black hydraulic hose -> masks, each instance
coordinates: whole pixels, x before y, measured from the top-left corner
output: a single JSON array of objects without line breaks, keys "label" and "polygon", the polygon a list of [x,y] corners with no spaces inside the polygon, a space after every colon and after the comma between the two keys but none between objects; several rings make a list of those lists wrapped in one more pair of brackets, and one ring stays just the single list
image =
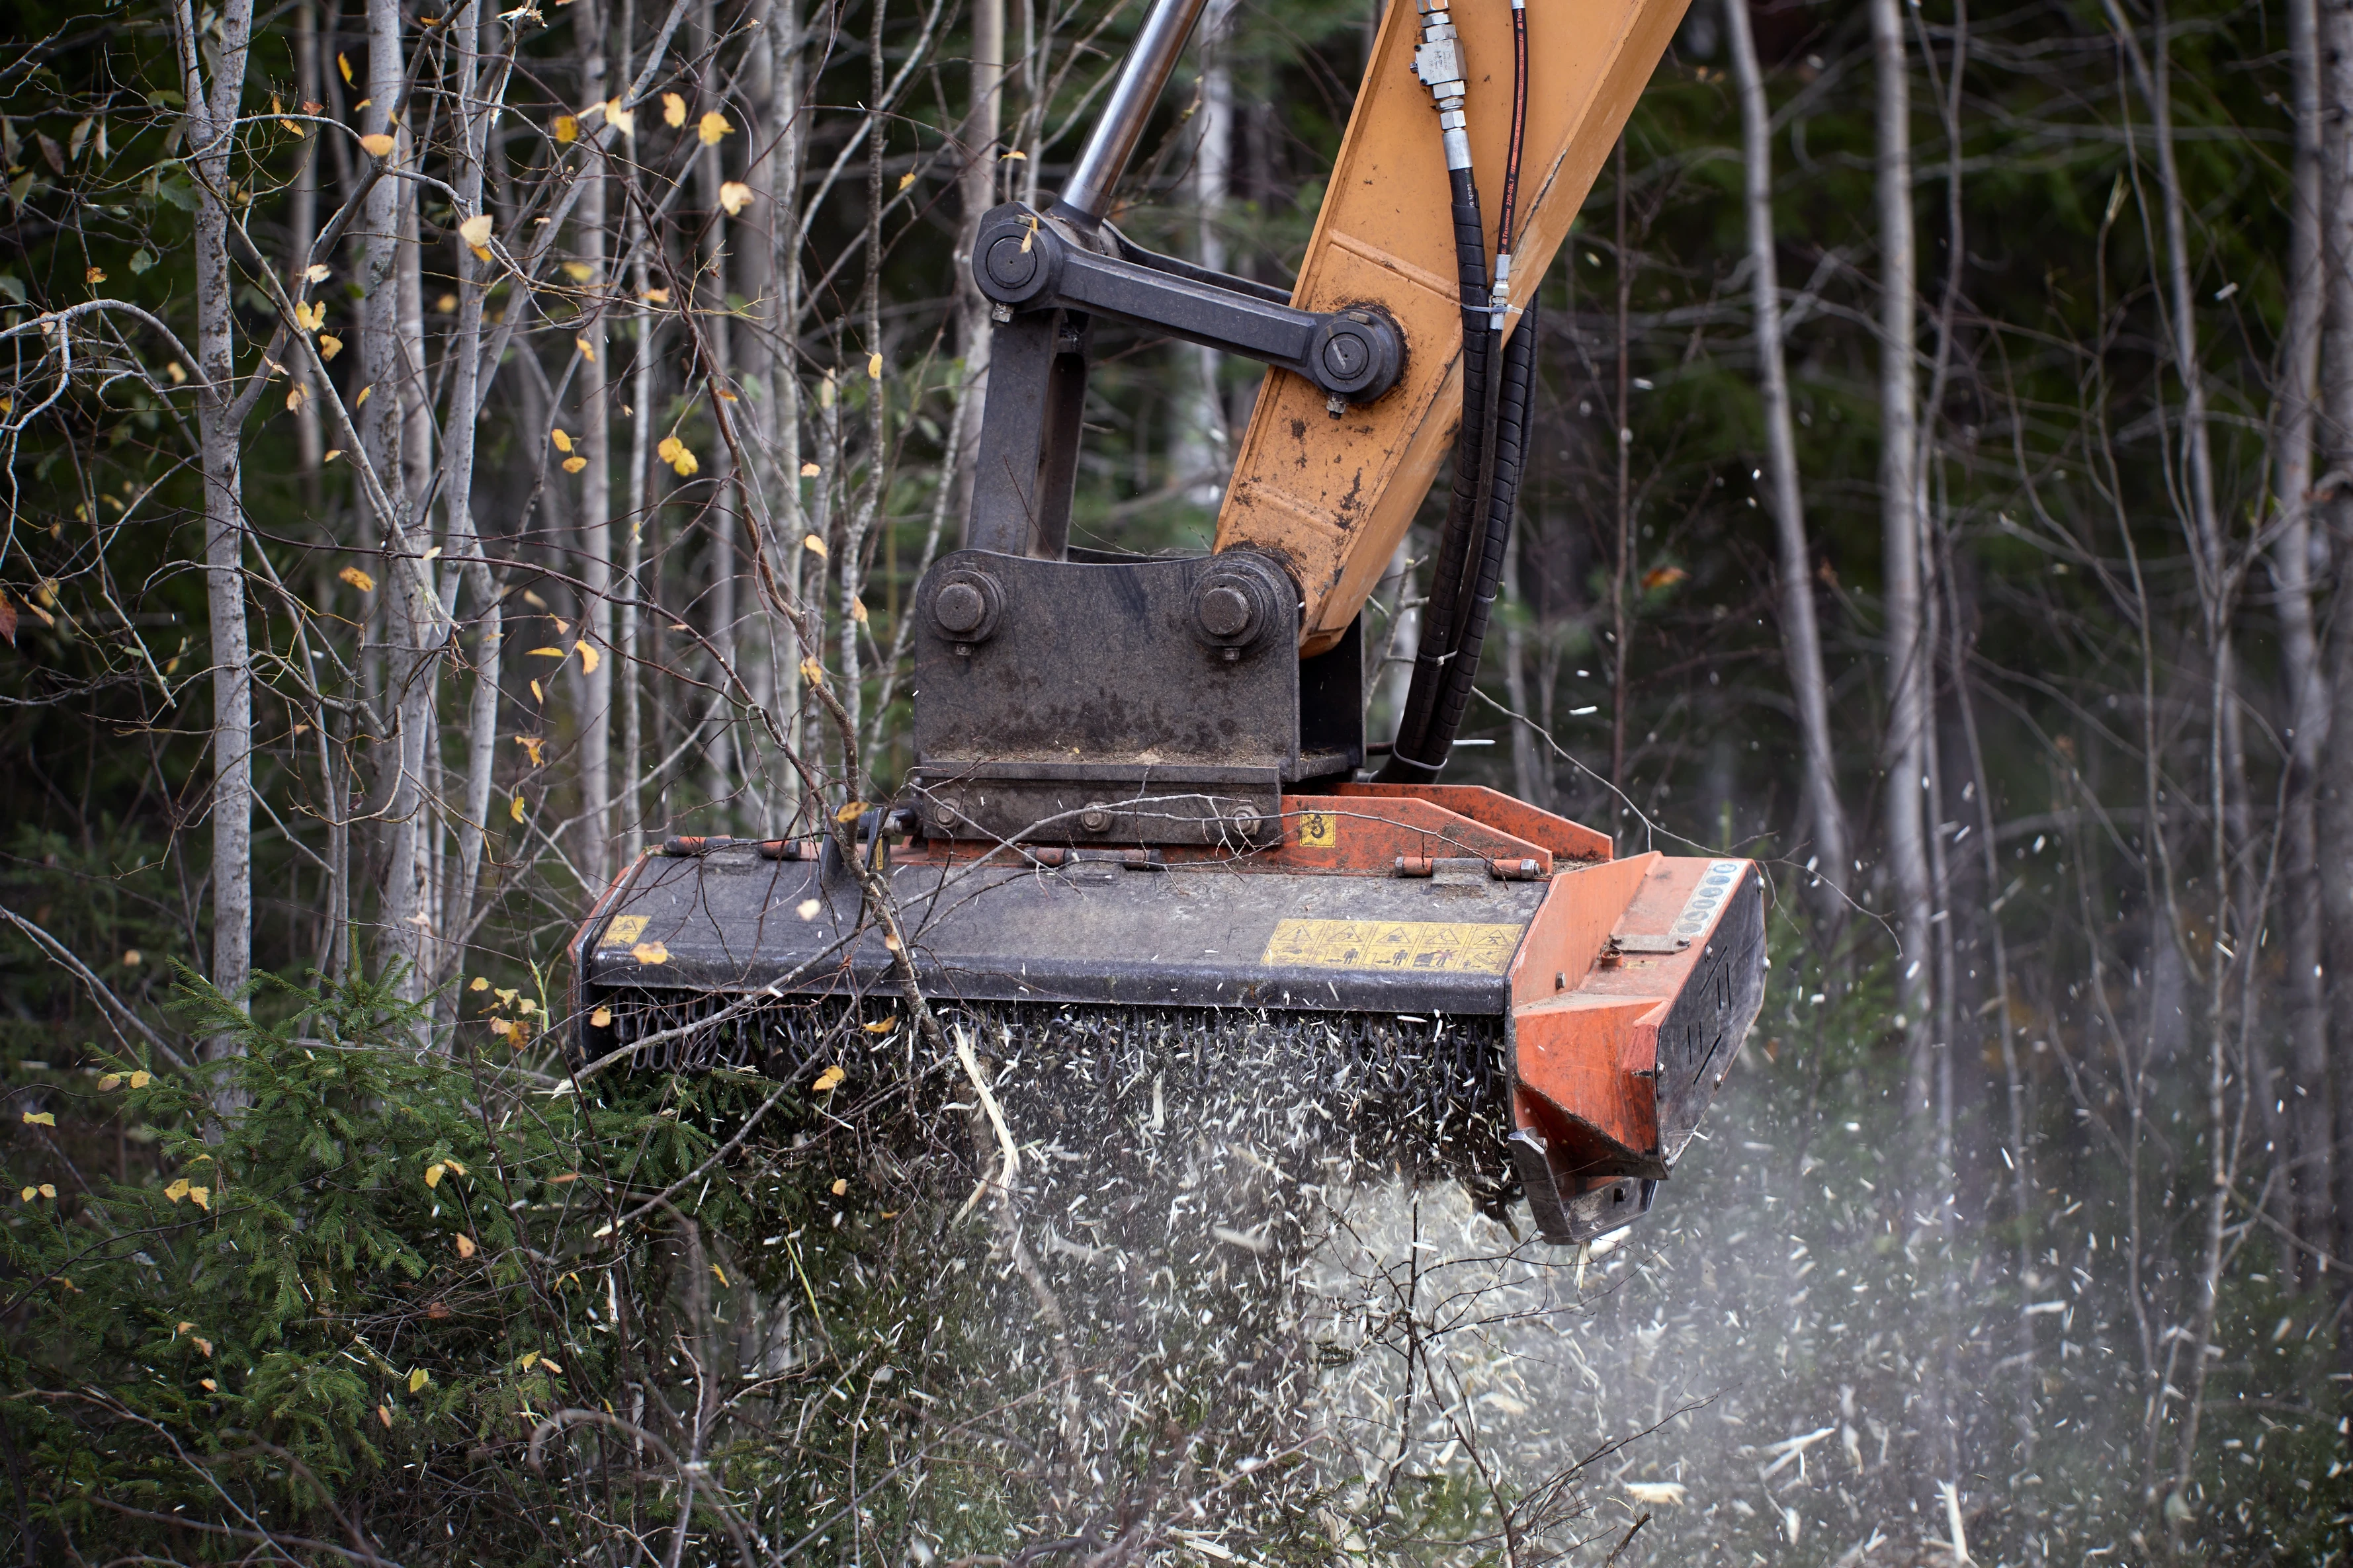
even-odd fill
[{"label": "black hydraulic hose", "polygon": [[1528,60],[1524,0],[1512,0],[1514,87],[1493,286],[1489,289],[1476,191],[1468,168],[1451,171],[1463,315],[1463,418],[1458,432],[1450,508],[1423,611],[1414,673],[1389,758],[1377,775],[1382,782],[1429,782],[1443,768],[1472,691],[1504,556],[1524,457],[1535,379],[1535,322],[1524,320],[1498,374],[1493,374],[1508,317],[1510,272],[1525,130]]},{"label": "black hydraulic hose", "polygon": [[1423,782],[1435,775],[1445,761],[1445,747],[1428,743],[1451,655],[1450,637],[1466,574],[1475,574],[1473,545],[1482,536],[1478,510],[1494,397],[1490,376],[1493,347],[1482,221],[1472,171],[1466,167],[1449,171],[1462,318],[1463,417],[1458,428],[1450,502],[1421,616],[1422,637],[1416,653],[1414,671],[1390,756],[1377,775],[1383,782]]},{"label": "black hydraulic hose", "polygon": [[1453,640],[1431,733],[1437,741],[1436,754],[1443,759],[1469,706],[1507,552],[1518,490],[1531,441],[1539,336],[1536,303],[1532,298],[1504,353],[1497,400],[1504,409],[1493,454],[1493,481],[1475,587],[1461,603],[1461,620]]}]

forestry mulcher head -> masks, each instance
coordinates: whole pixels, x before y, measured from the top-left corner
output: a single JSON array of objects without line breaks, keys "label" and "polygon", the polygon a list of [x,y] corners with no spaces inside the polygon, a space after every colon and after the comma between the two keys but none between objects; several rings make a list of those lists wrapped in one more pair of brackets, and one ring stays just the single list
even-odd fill
[{"label": "forestry mulcher head", "polygon": [[[1041,210],[1010,203],[982,220],[969,265],[997,321],[965,549],[936,561],[913,595],[913,768],[900,800],[848,832],[765,843],[681,838],[627,870],[574,940],[577,1058],[677,1070],[733,1064],[790,1078],[898,1004],[905,979],[865,890],[886,888],[916,983],[973,1050],[1006,1061],[1043,1042],[1076,1066],[1069,1097],[1107,1118],[1145,1114],[1135,1098],[1250,1063],[1257,1093],[1295,1096],[1304,1119],[1373,1170],[1460,1175],[1492,1213],[1523,1192],[1544,1237],[1583,1241],[1643,1213],[1723,1079],[1761,1005],[1765,960],[1761,879],[1746,860],[1613,855],[1609,837],[1482,788],[1435,783],[1471,695],[1528,437],[1536,334],[1509,300],[1509,276],[1539,276],[1682,12],[1672,0],[1630,0],[1602,48],[1582,12],[1390,6],[1298,285],[1276,289],[1138,248],[1105,220],[1111,189],[1203,1],[1157,0],[1060,200]],[[1068,547],[1088,357],[1097,331],[1123,326],[1254,358],[1269,365],[1208,555],[1145,559]],[[1444,458],[1452,425],[1452,503],[1434,552],[1411,689],[1388,764],[1365,779],[1363,608]],[[1472,167],[1501,176],[1501,212],[1482,217]],[[1536,196],[1518,203],[1521,161],[1534,154]]]}]

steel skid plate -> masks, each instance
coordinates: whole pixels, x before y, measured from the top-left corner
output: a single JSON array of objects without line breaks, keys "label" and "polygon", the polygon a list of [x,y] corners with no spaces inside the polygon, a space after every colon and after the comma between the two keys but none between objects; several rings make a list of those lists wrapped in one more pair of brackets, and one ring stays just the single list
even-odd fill
[{"label": "steel skid plate", "polygon": [[[1609,860],[1600,836],[1486,790],[1349,785],[1324,795],[1285,795],[1259,849],[1036,850],[918,840],[891,849],[887,875],[917,976],[936,1006],[1006,1016],[1134,1019],[1259,1015],[1270,1029],[1321,1015],[1353,1051],[1493,1050],[1506,1079],[1490,1125],[1493,1164],[1514,1176],[1543,1234],[1556,1241],[1584,1240],[1633,1219],[1682,1152],[1762,1005],[1764,964],[1762,885],[1752,863],[1646,855]],[[574,1050],[583,1064],[623,1052],[644,1067],[693,1069],[721,1062],[780,1072],[797,1070],[819,1020],[895,1005],[900,981],[852,876],[826,850],[801,860],[740,843],[703,853],[647,856],[618,879],[575,937]]]}]

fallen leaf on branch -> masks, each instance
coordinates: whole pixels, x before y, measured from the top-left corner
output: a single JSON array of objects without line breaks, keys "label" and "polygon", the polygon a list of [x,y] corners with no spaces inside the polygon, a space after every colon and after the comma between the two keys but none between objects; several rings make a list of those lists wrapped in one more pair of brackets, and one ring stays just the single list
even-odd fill
[{"label": "fallen leaf on branch", "polygon": [[453,1239],[454,1245],[461,1259],[470,1259],[474,1257],[479,1247],[471,1237],[462,1232],[456,1234]]},{"label": "fallen leaf on branch", "polygon": [[669,92],[662,95],[663,120],[666,125],[674,128],[683,125],[686,116],[686,102],[679,93]]},{"label": "fallen leaf on branch", "polygon": [[812,1084],[812,1092],[822,1093],[830,1092],[846,1079],[846,1070],[838,1064],[826,1068]]},{"label": "fallen leaf on branch", "polygon": [[389,134],[379,132],[360,137],[360,142],[364,150],[373,156],[381,159],[389,157],[395,149],[395,139]]},{"label": "fallen leaf on branch", "polygon": [[494,226],[492,216],[486,213],[476,215],[464,220],[459,226],[459,235],[469,245],[477,247],[486,246],[491,237]]},{"label": "fallen leaf on branch", "polygon": [[715,110],[707,112],[701,117],[698,127],[699,139],[703,146],[715,146],[734,129],[723,113]]},{"label": "fallen leaf on branch", "polygon": [[725,182],[721,185],[719,200],[723,208],[729,216],[739,216],[754,200],[754,194],[748,184],[739,182]]}]

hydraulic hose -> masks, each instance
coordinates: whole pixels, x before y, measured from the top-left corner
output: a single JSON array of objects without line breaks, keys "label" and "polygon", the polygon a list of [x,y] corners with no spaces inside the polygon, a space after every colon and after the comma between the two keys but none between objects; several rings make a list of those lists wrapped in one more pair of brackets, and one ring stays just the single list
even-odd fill
[{"label": "hydraulic hose", "polygon": [[1421,617],[1424,631],[1391,755],[1378,775],[1384,782],[1424,782],[1443,765],[1451,732],[1433,746],[1430,740],[1452,653],[1451,637],[1466,576],[1476,576],[1474,546],[1483,534],[1478,513],[1494,399],[1490,384],[1494,334],[1491,329],[1482,222],[1472,173],[1467,165],[1450,171],[1462,319],[1463,416],[1457,430],[1450,500]]},{"label": "hydraulic hose", "polygon": [[1525,133],[1528,73],[1524,0],[1513,0],[1514,93],[1493,282],[1488,283],[1482,218],[1462,122],[1462,80],[1453,28],[1444,8],[1425,8],[1424,47],[1415,67],[1438,100],[1450,172],[1463,323],[1463,416],[1458,430],[1450,504],[1422,615],[1423,636],[1391,754],[1377,776],[1384,782],[1429,782],[1443,768],[1472,689],[1505,553],[1525,445],[1535,379],[1535,322],[1526,320],[1496,366],[1508,317],[1510,270]]}]

